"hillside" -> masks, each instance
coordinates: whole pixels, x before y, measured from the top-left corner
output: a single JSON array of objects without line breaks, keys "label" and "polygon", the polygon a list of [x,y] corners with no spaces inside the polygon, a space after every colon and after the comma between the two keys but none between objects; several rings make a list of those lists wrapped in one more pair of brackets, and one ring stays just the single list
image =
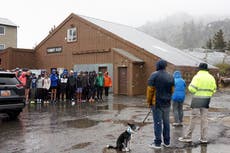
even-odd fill
[{"label": "hillside", "polygon": [[181,14],[175,14],[166,18],[161,21],[155,22],[148,22],[142,26],[138,28],[140,30],[150,35],[171,45],[178,48],[182,49],[193,48],[197,48],[202,47],[206,45],[207,40],[213,37],[215,33],[221,29],[223,30],[224,34],[225,41],[229,41],[230,39],[230,18],[227,16],[220,17],[216,16],[193,17],[189,15],[184,13],[179,13]]}]

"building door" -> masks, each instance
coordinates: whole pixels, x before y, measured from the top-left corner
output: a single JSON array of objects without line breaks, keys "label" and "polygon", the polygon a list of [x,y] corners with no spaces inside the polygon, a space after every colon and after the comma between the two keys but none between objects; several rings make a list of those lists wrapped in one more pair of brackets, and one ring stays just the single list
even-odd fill
[{"label": "building door", "polygon": [[107,70],[107,67],[105,66],[99,66],[98,68],[98,72],[102,72],[103,75]]},{"label": "building door", "polygon": [[118,94],[122,94],[126,95],[128,94],[127,90],[128,92],[127,87],[127,67],[119,67],[118,70]]}]

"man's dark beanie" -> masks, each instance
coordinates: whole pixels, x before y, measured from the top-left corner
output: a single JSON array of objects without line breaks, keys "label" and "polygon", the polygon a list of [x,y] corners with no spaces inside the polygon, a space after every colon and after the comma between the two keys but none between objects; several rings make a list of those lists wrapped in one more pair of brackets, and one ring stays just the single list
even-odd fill
[{"label": "man's dark beanie", "polygon": [[208,70],[208,65],[205,63],[200,63],[199,66],[199,70]]}]

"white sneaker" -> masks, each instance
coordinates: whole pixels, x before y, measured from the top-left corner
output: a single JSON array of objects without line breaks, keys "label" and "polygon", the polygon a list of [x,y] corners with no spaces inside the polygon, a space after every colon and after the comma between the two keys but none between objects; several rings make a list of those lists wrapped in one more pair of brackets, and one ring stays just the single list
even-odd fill
[{"label": "white sneaker", "polygon": [[179,139],[178,140],[182,142],[187,142],[188,143],[192,142],[192,139],[183,137],[179,137]]},{"label": "white sneaker", "polygon": [[179,126],[181,124],[179,123],[174,123],[171,125],[175,126]]},{"label": "white sneaker", "polygon": [[166,145],[168,144],[162,143],[163,146],[167,148],[171,147],[170,146],[170,144]]},{"label": "white sneaker", "polygon": [[199,138],[200,143],[207,144],[208,142],[208,141],[200,138],[200,140]]},{"label": "white sneaker", "polygon": [[157,146],[159,145],[155,145],[155,143],[152,143],[148,145],[150,146],[148,147],[156,149],[161,149],[161,145]]}]

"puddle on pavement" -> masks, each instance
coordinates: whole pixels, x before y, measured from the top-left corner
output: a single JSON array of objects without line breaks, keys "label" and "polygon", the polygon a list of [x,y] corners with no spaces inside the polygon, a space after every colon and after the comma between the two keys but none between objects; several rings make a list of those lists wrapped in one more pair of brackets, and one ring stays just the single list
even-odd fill
[{"label": "puddle on pavement", "polygon": [[137,122],[133,120],[116,120],[112,122],[115,124],[123,124],[124,126],[128,126],[128,123],[134,124],[140,126],[138,127],[142,127],[148,124],[152,124],[152,122],[143,122],[145,123],[141,122]]},{"label": "puddle on pavement", "polygon": [[99,110],[108,110],[109,109],[109,105],[107,104],[99,104],[101,105],[96,105],[96,109]]},{"label": "puddle on pavement", "polygon": [[92,142],[87,142],[83,143],[80,143],[73,146],[69,149],[64,150],[64,152],[68,152],[72,150],[78,149],[82,149],[92,144]]},{"label": "puddle on pavement", "polygon": [[114,103],[113,106],[113,110],[117,110],[120,111],[126,108],[127,106],[127,105],[116,103]]},{"label": "puddle on pavement", "polygon": [[86,147],[90,145],[91,144],[93,143],[91,142],[86,142],[84,143],[80,143],[75,145],[71,147],[73,149],[71,150],[77,149],[81,149]]},{"label": "puddle on pavement", "polygon": [[99,122],[100,121],[91,120],[87,118],[82,118],[84,119],[72,120],[65,121],[62,123],[68,127],[73,128],[87,128],[92,127],[98,124]]}]

